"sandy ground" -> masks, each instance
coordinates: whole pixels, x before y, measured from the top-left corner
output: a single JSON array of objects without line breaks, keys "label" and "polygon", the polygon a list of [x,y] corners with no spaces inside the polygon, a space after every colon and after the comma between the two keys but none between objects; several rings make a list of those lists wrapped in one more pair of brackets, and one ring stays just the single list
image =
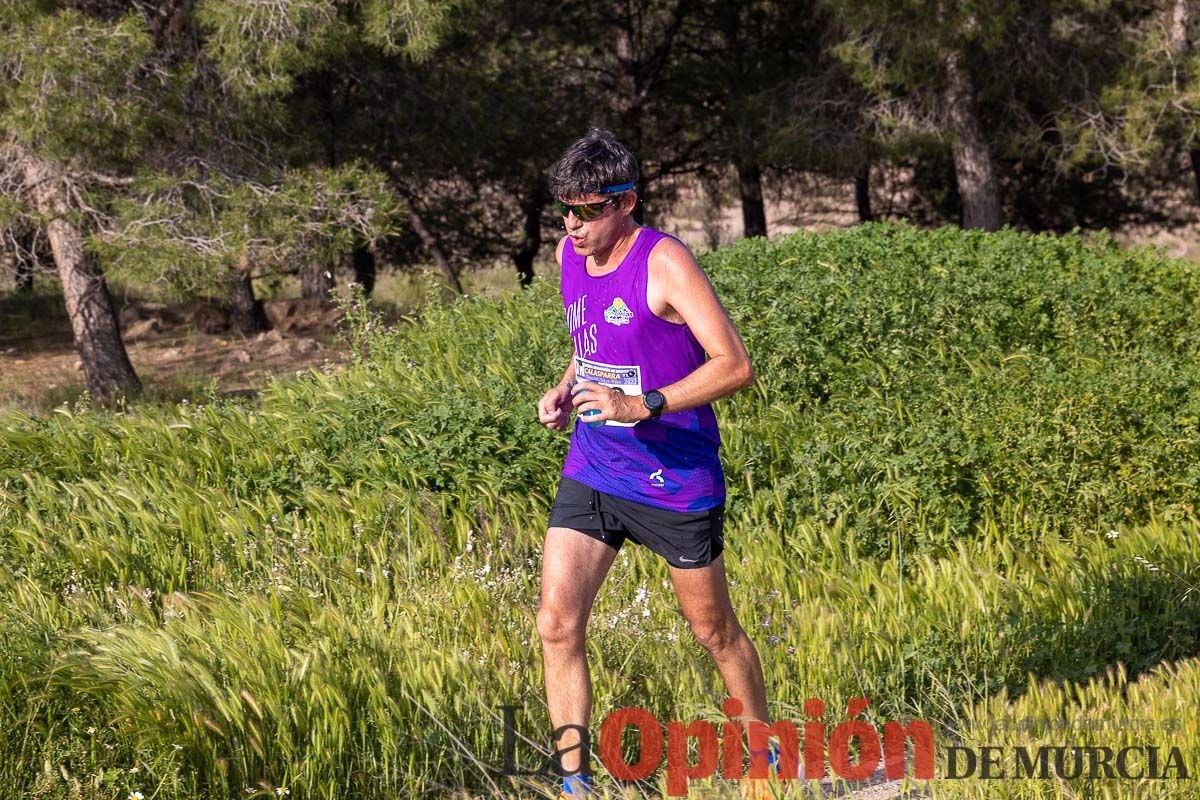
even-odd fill
[{"label": "sandy ground", "polygon": [[[927,796],[925,792],[919,788],[910,788],[906,790],[902,780],[889,781],[885,779],[881,770],[868,781],[863,784],[843,787],[836,787],[829,783],[822,782],[820,798],[846,798],[846,800],[898,800],[902,798],[918,798]],[[815,792],[812,796],[816,798]]]},{"label": "sandy ground", "polygon": [[[815,232],[852,226],[858,223],[853,182],[821,177],[794,179],[786,188],[764,178],[764,197],[769,236],[784,235],[802,230]],[[725,185],[717,195],[718,202],[700,186],[693,183],[681,186],[671,207],[663,212],[657,226],[674,234],[695,250],[704,251],[735,242],[744,235],[741,210]],[[1114,238],[1126,247],[1145,245],[1160,248],[1167,256],[1200,262],[1200,208],[1191,197],[1189,185],[1155,191],[1152,201],[1171,209],[1170,222],[1162,225],[1131,225],[1110,231]],[[902,219],[911,202],[906,186],[907,174],[904,170],[880,168],[872,174],[872,210],[880,220]]]},{"label": "sandy ground", "polygon": [[[328,364],[336,366],[346,360],[336,333],[338,310],[296,300],[278,300],[264,304],[274,329],[248,338],[220,326],[220,318],[208,308],[191,304],[169,305],[131,301],[120,308],[127,350],[135,370],[154,396],[168,401],[186,398],[205,390],[212,379],[217,379],[218,391],[224,396],[253,395],[273,376],[283,376]],[[31,411],[74,400],[86,387],[65,314],[61,318],[8,321],[0,338],[0,407]]]}]

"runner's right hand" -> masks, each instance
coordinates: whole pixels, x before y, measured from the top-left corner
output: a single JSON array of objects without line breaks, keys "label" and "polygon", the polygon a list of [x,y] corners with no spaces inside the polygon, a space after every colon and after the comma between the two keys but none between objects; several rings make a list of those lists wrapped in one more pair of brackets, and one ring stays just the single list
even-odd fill
[{"label": "runner's right hand", "polygon": [[546,392],[537,404],[539,421],[549,429],[556,430],[565,430],[570,421],[571,399],[568,388],[563,385],[558,385]]}]

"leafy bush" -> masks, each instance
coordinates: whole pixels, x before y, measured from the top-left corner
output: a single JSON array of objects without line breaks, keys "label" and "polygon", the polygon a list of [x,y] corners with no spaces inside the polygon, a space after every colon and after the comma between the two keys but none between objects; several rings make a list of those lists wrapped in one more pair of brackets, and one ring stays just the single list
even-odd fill
[{"label": "leafy bush", "polygon": [[[945,552],[955,541],[991,522],[1023,540],[1144,520],[1152,510],[1167,518],[1191,515],[1200,468],[1200,368],[1192,358],[1200,341],[1196,302],[1200,288],[1195,266],[1080,238],[936,231],[877,225],[840,233],[748,241],[709,255],[705,264],[757,363],[758,388],[720,404],[733,514],[746,522],[771,519],[777,532],[804,520],[844,520],[871,553],[889,552],[901,537],[909,551]],[[0,486],[17,486],[24,470],[62,481],[149,473],[243,496],[278,492],[286,509],[300,509],[304,490],[365,484],[447,493],[483,488],[501,498],[522,487],[549,494],[566,442],[532,425],[533,402],[564,368],[569,351],[553,286],[542,282],[533,290],[502,301],[465,301],[433,308],[401,332],[377,330],[365,334],[372,357],[345,374],[274,386],[256,411],[209,409],[179,429],[175,413],[141,411],[137,420],[10,419],[0,466]]]},{"label": "leafy bush", "polygon": [[880,553],[898,533],[910,548],[941,550],[989,521],[1001,525],[1009,535],[1031,538],[1143,519],[1152,508],[1166,516],[1192,514],[1197,472],[1200,373],[1193,358],[1200,333],[1196,313],[1200,279],[1194,264],[1169,261],[1150,251],[1123,252],[1110,242],[1089,243],[1077,236],[988,235],[949,229],[928,233],[897,226],[865,226],[843,233],[748,241],[710,255],[706,265],[744,335],[760,376],[760,392],[730,404],[737,423],[726,431],[727,464],[750,485],[778,494],[780,519],[845,518]]}]

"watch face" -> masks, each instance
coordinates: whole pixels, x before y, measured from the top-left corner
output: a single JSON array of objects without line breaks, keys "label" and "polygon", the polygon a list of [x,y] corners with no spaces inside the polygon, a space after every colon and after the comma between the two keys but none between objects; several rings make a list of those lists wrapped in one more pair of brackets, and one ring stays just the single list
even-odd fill
[{"label": "watch face", "polygon": [[656,413],[661,412],[665,401],[663,395],[657,391],[650,391],[645,396],[645,404],[651,411]]}]

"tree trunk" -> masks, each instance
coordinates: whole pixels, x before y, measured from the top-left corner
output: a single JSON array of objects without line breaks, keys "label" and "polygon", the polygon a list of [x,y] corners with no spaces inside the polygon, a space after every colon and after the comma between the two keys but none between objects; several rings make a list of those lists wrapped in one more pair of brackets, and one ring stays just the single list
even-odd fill
[{"label": "tree trunk", "polygon": [[334,283],[334,265],[317,262],[301,270],[301,296],[306,299],[318,299],[323,302],[329,302]]},{"label": "tree trunk", "polygon": [[521,206],[524,216],[524,229],[520,246],[512,255],[518,274],[521,287],[526,289],[531,285],[534,275],[533,264],[542,242],[541,219],[545,205],[548,200],[547,191],[542,182],[538,180],[533,189],[521,200]]},{"label": "tree trunk", "polygon": [[[641,157],[643,136],[642,115],[643,91],[641,70],[642,62],[636,43],[631,20],[626,20],[626,24],[617,24],[615,32],[615,52],[618,71],[615,84],[615,101],[622,127],[630,138],[627,143],[636,157]],[[632,215],[635,222],[644,225],[651,225],[648,214],[649,188],[644,163],[639,173],[636,191],[637,199]]]},{"label": "tree trunk", "polygon": [[1194,189],[1196,196],[1197,202],[1200,202],[1200,149],[1192,148],[1188,152],[1189,160],[1194,180]]},{"label": "tree trunk", "polygon": [[743,238],[767,236],[768,230],[762,191],[761,168],[755,163],[739,162],[736,166],[738,175],[743,219]]},{"label": "tree trunk", "polygon": [[855,201],[860,223],[871,222],[875,220],[871,205],[870,186],[870,162],[866,162],[854,177]]},{"label": "tree trunk", "polygon": [[1175,56],[1185,56],[1191,47],[1187,34],[1190,18],[1189,0],[1175,0],[1172,7],[1171,20],[1169,24],[1168,35],[1169,46]]},{"label": "tree trunk", "polygon": [[[1168,34],[1169,46],[1179,71],[1177,79],[1180,84],[1186,84],[1189,77],[1186,73],[1186,60],[1191,51],[1191,45],[1188,35],[1190,20],[1189,0],[1174,0]],[[1188,150],[1189,161],[1193,175],[1197,200],[1200,201],[1200,149],[1192,147]]]},{"label": "tree trunk", "polygon": [[[636,157],[646,159],[644,119],[645,108],[651,90],[667,71],[674,44],[694,6],[693,0],[675,0],[674,5],[657,26],[651,22],[652,15],[646,4],[625,4],[625,15],[617,14],[611,18],[615,60],[614,106],[622,125],[621,133],[629,136],[626,142]],[[642,225],[653,225],[656,211],[652,206],[644,161],[637,188],[637,203],[633,212],[633,219]]]},{"label": "tree trunk", "polygon": [[649,184],[644,174],[640,174],[636,189],[637,197],[636,203],[631,215],[635,222],[641,225],[650,225],[651,221],[648,211],[648,202],[650,195],[649,188]]},{"label": "tree trunk", "polygon": [[975,105],[974,88],[960,53],[953,51],[945,57],[946,79],[944,98],[948,124],[952,138],[951,146],[958,189],[962,202],[962,227],[997,231],[1003,224],[999,190],[991,157]]},{"label": "tree trunk", "polygon": [[14,259],[14,286],[16,293],[23,294],[27,294],[32,293],[33,289],[34,270],[32,264],[25,258],[18,256]]},{"label": "tree trunk", "polygon": [[462,294],[463,290],[459,277],[453,269],[436,239],[427,228],[419,214],[409,205],[409,221],[413,227],[448,284],[456,293]]},{"label": "tree trunk", "polygon": [[102,274],[85,250],[83,233],[72,220],[69,190],[66,180],[52,164],[29,153],[23,153],[24,180],[39,212],[46,221],[45,228],[63,289],[66,306],[73,330],[75,344],[81,359],[88,390],[95,399],[104,403],[120,393],[140,390],[140,382],[133,368],[121,338],[116,315]]},{"label": "tree trunk", "polygon": [[1014,208],[1018,220],[1032,232],[1037,233],[1049,229],[1043,216],[1041,203],[1045,201],[1040,194],[1039,188],[1041,184],[1041,171],[1039,167],[1026,165],[1022,169],[1022,173],[1017,184],[1014,200]]},{"label": "tree trunk", "polygon": [[[338,155],[336,146],[338,141],[338,116],[335,99],[334,75],[328,71],[321,71],[312,76],[315,94],[320,98],[320,107],[326,126],[319,133],[325,146],[325,160],[328,167],[336,168],[338,164]],[[317,300],[323,303],[330,302],[337,268],[337,259],[331,259],[328,264],[314,263],[301,269],[301,295],[303,299]]]},{"label": "tree trunk", "polygon": [[1071,206],[1073,215],[1072,226],[1077,227],[1085,227],[1089,218],[1090,196],[1090,187],[1086,182],[1078,179],[1070,181]]},{"label": "tree trunk", "polygon": [[364,295],[368,296],[372,293],[376,278],[376,259],[374,251],[366,244],[355,245],[352,255],[352,263],[356,281],[362,288]]},{"label": "tree trunk", "polygon": [[37,263],[36,258],[37,236],[36,231],[21,235],[11,256],[15,292],[26,294],[33,292],[34,273]]},{"label": "tree trunk", "polygon": [[265,312],[263,302],[255,297],[249,267],[245,258],[239,265],[229,300],[230,308],[230,323],[235,330],[243,335],[247,336],[271,329],[271,324]]}]

